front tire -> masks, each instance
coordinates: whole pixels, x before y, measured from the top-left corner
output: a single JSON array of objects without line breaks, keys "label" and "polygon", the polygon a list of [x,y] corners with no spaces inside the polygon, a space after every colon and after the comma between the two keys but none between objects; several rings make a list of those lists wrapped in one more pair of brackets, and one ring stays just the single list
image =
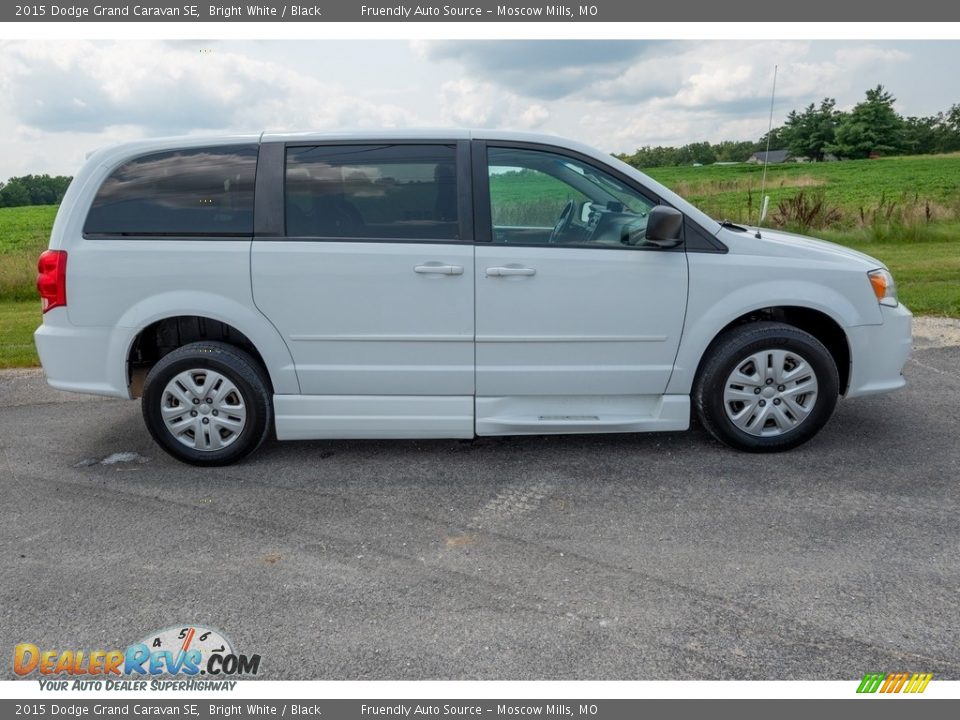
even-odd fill
[{"label": "front tire", "polygon": [[264,370],[249,354],[232,345],[216,342],[196,342],[181,347],[163,357],[147,374],[142,400],[142,413],[149,432],[163,449],[178,460],[200,466],[222,466],[238,461],[252,452],[265,440],[272,424],[272,396]]},{"label": "front tire", "polygon": [[695,383],[693,401],[701,424],[718,440],[736,449],[752,452],[775,452],[791,449],[809,440],[825,425],[834,411],[839,393],[839,377],[834,359],[825,346],[812,335],[793,326],[772,322],[758,322],[733,328],[716,340],[709,350]]}]

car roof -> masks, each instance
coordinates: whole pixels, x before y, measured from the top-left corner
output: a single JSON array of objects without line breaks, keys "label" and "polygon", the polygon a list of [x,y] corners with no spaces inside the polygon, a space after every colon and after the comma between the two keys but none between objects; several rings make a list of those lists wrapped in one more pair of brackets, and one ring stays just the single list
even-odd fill
[{"label": "car roof", "polygon": [[526,132],[483,129],[434,127],[430,128],[398,128],[322,131],[286,132],[264,132],[261,137],[261,142],[311,142],[363,140],[384,140],[388,141],[409,140],[462,140],[477,139],[554,144],[570,144],[569,140],[556,136]]},{"label": "car roof", "polygon": [[100,155],[110,157],[131,156],[147,152],[230,144],[252,144],[260,142],[308,143],[314,142],[429,141],[450,141],[477,139],[554,145],[574,149],[589,155],[597,155],[599,151],[595,148],[560,136],[527,132],[483,129],[443,128],[386,128],[378,129],[319,131],[267,131],[259,133],[224,135],[194,135],[151,138],[120,143],[100,148]]}]

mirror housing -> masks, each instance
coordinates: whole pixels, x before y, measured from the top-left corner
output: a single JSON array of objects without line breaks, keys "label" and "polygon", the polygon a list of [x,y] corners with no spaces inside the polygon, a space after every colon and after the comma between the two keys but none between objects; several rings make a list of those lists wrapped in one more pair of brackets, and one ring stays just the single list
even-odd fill
[{"label": "mirror housing", "polygon": [[676,209],[665,205],[658,205],[651,210],[648,216],[645,234],[645,241],[660,248],[671,248],[676,247],[682,243],[681,233],[683,222],[683,214]]}]

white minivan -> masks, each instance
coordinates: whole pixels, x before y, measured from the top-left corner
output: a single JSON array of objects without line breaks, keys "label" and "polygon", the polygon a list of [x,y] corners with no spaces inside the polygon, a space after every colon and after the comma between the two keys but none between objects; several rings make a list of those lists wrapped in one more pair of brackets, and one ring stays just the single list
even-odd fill
[{"label": "white minivan", "polygon": [[911,314],[898,302],[892,277],[882,263],[861,253],[805,237],[715,221],[648,176],[600,151],[555,137],[494,131],[441,130],[330,134],[282,134],[153,140],[115,146],[95,152],[69,186],[38,269],[44,317],[34,337],[50,384],[59,389],[124,398],[142,397],[143,420],[158,443],[179,460],[202,465],[228,464],[254,451],[273,430],[279,439],[360,438],[466,438],[492,435],[674,431],[688,429],[692,409],[709,432],[729,446],[750,451],[781,451],[805,442],[825,426],[840,395],[849,398],[899,389],[911,342]]}]

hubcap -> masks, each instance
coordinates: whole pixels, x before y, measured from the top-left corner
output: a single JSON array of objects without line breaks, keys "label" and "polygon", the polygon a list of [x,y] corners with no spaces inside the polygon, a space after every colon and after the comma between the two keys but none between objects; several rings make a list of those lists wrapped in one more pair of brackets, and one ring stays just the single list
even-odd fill
[{"label": "hubcap", "polygon": [[727,378],[724,388],[723,400],[727,417],[741,430],[755,436],[777,436],[793,430],[803,423],[815,405],[818,389],[817,377],[809,363],[797,353],[779,348],[756,352],[742,359]]},{"label": "hubcap", "polygon": [[168,382],[164,389],[161,401],[161,413],[165,426],[177,441],[190,448],[201,451],[216,451],[227,447],[237,440],[246,423],[246,407],[242,396],[235,384],[218,372],[206,368],[188,370],[180,373]]}]

